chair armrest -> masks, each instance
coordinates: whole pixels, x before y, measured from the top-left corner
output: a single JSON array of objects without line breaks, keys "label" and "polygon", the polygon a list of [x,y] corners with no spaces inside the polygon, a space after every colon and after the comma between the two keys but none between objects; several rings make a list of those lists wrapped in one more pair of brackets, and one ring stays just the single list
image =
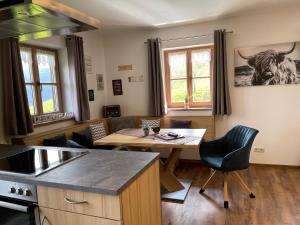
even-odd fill
[{"label": "chair armrest", "polygon": [[230,170],[245,169],[249,167],[249,156],[250,152],[247,147],[242,147],[230,153],[229,153],[225,156],[223,161],[222,164],[222,168],[224,168],[226,170]]},{"label": "chair armrest", "polygon": [[205,141],[200,144],[200,155],[215,154],[217,154],[223,152],[223,147],[224,149],[223,142],[224,137],[221,137],[221,138],[211,141]]}]

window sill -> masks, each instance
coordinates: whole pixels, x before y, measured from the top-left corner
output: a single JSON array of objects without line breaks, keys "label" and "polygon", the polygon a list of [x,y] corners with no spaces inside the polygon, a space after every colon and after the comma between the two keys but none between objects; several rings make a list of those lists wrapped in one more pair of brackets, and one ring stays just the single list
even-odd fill
[{"label": "window sill", "polygon": [[168,111],[210,111],[213,109],[210,107],[203,107],[199,108],[168,108]]},{"label": "window sill", "polygon": [[32,118],[33,123],[34,127],[39,127],[48,125],[62,122],[67,121],[74,120],[74,116],[72,112],[61,113],[57,112],[59,113],[52,113],[41,115],[33,115]]},{"label": "window sill", "polygon": [[75,121],[75,119],[73,118],[63,118],[65,119],[61,119],[45,122],[40,123],[36,124],[33,124],[34,128],[36,128],[50,125],[59,123],[69,121]]}]

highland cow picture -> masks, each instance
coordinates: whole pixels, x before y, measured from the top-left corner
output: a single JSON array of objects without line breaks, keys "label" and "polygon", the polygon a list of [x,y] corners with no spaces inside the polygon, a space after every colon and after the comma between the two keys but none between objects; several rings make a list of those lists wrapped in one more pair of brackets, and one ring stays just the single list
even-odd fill
[{"label": "highland cow picture", "polygon": [[245,86],[268,85],[293,84],[300,84],[300,42],[293,42],[295,43],[290,43],[257,47],[235,49],[235,86]]}]

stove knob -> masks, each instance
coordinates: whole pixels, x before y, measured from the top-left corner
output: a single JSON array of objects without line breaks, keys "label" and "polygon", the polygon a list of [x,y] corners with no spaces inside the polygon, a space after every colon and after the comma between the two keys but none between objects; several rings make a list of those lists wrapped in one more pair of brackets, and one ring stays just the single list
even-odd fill
[{"label": "stove knob", "polygon": [[15,187],[11,187],[10,189],[10,193],[14,194],[15,192],[16,194],[16,188]]},{"label": "stove knob", "polygon": [[23,189],[19,188],[17,194],[19,195],[23,195],[24,191]]},{"label": "stove knob", "polygon": [[28,189],[26,189],[24,193],[25,196],[31,196],[31,191]]}]

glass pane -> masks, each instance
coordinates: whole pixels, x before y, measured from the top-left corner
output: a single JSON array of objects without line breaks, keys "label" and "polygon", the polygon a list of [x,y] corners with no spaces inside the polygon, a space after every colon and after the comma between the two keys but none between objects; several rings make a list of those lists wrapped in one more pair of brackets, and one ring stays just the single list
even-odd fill
[{"label": "glass pane", "polygon": [[211,50],[209,49],[205,49],[207,50],[196,50],[192,51],[192,73],[193,77],[209,77],[210,75],[210,70],[211,54]]},{"label": "glass pane", "polygon": [[187,76],[186,69],[187,71],[186,60],[186,52],[177,52],[175,53],[169,53],[169,59],[170,73],[170,77],[171,79],[182,78],[186,78]]},{"label": "glass pane", "polygon": [[56,87],[55,85],[41,85],[41,92],[42,98],[43,112],[46,113],[56,112],[59,111],[58,102],[57,92]]},{"label": "glass pane", "polygon": [[209,102],[210,100],[210,78],[196,78],[198,79],[193,79],[193,102]]},{"label": "glass pane", "polygon": [[39,74],[40,82],[43,83],[54,83],[56,82],[56,78],[55,73],[56,75],[55,68],[55,55],[53,52],[37,50],[37,57]]},{"label": "glass pane", "polygon": [[27,48],[21,48],[21,58],[23,70],[25,81],[27,83],[33,83],[32,68],[32,61],[31,50]]},{"label": "glass pane", "polygon": [[183,79],[185,80],[171,80],[171,102],[174,103],[180,103],[184,102],[186,97],[187,97],[188,93],[187,92],[187,80]]},{"label": "glass pane", "polygon": [[28,100],[29,107],[31,115],[35,115],[37,113],[36,104],[35,96],[34,91],[34,86],[32,85],[26,85],[27,96]]}]

